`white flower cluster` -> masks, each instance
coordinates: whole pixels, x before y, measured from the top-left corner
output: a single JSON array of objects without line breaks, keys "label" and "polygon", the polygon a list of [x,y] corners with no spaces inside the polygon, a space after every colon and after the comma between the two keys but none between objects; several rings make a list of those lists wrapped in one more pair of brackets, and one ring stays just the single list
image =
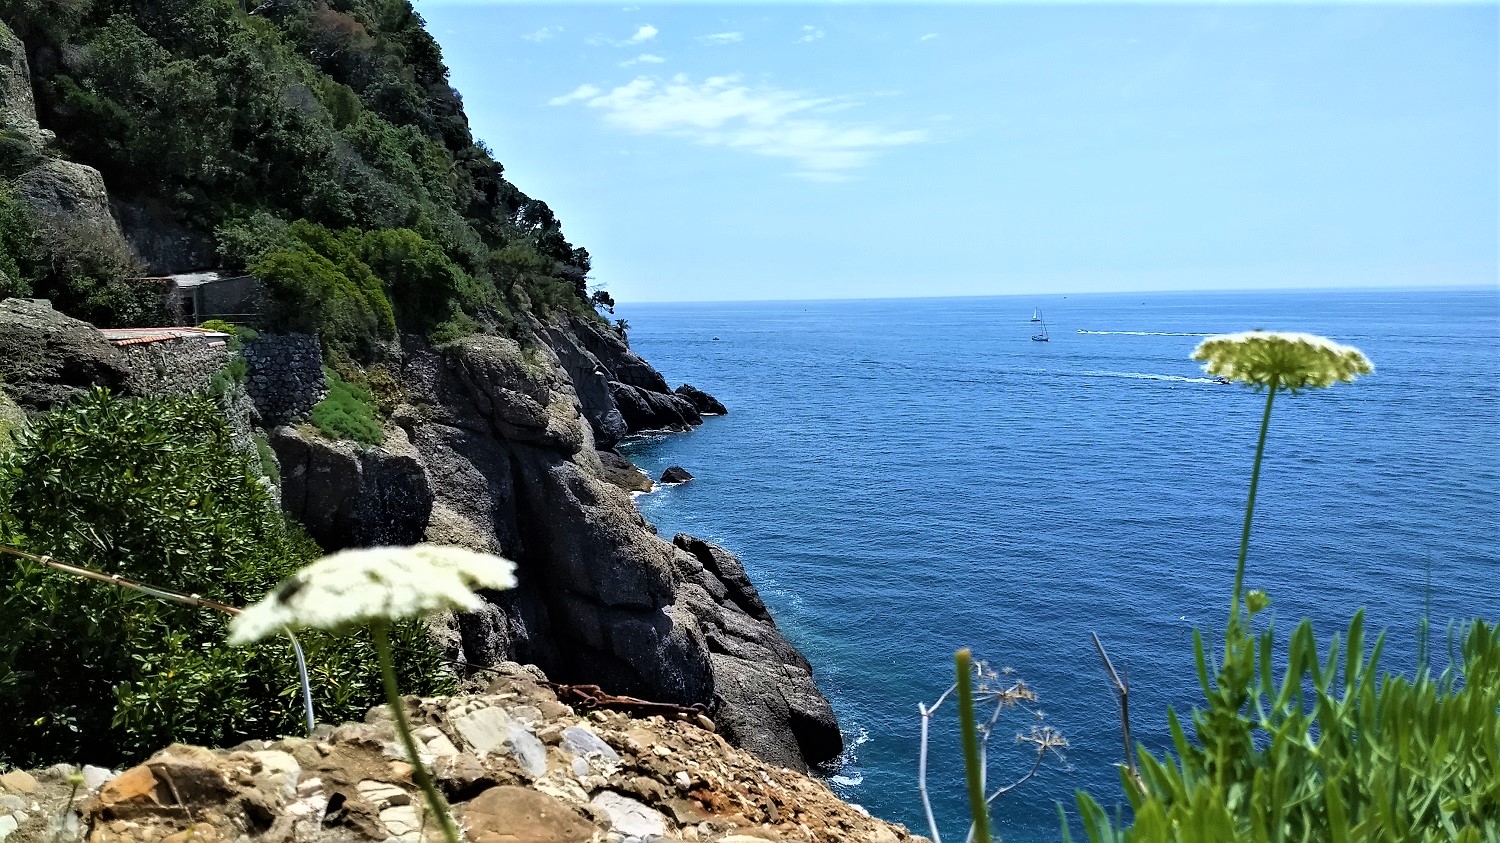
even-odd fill
[{"label": "white flower cluster", "polygon": [[1263,388],[1274,386],[1295,392],[1307,388],[1325,388],[1337,382],[1350,382],[1375,370],[1373,364],[1359,349],[1337,343],[1324,337],[1306,333],[1251,331],[1207,337],[1199,344],[1192,355],[1192,359],[1205,363],[1204,369],[1208,374]]},{"label": "white flower cluster", "polygon": [[294,574],[266,598],[243,611],[232,621],[229,642],[238,646],[281,634],[284,629],[315,628],[339,632],[377,620],[395,620],[449,610],[475,610],[482,604],[474,589],[508,589],[517,585],[512,561],[456,547],[425,544],[408,547],[384,547],[348,550],[326,556]]}]

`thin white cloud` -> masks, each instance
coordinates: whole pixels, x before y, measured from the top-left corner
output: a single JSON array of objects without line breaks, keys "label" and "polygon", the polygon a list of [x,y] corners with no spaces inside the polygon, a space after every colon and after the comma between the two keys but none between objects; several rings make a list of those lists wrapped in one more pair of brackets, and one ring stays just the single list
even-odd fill
[{"label": "thin white cloud", "polygon": [[551,28],[545,26],[535,31],[520,36],[525,40],[537,43],[548,40],[555,37],[559,33],[563,31],[562,27]]},{"label": "thin white cloud", "polygon": [[569,94],[552,98],[548,104],[555,106],[564,105],[572,102],[591,99],[600,95],[603,91],[596,86],[589,84],[582,84]]},{"label": "thin white cloud", "polygon": [[826,34],[822,29],[809,25],[802,26],[802,35],[797,39],[796,43],[807,43],[824,38]]},{"label": "thin white cloud", "polygon": [[635,34],[624,42],[626,44],[639,44],[653,39],[659,34],[659,30],[653,26],[648,24],[639,27]]},{"label": "thin white cloud", "polygon": [[919,40],[924,42],[936,39],[939,37],[938,33],[928,33],[921,36]]},{"label": "thin white cloud", "polygon": [[632,134],[676,137],[700,144],[793,161],[795,175],[815,181],[839,181],[851,178],[851,171],[870,165],[881,150],[927,142],[930,138],[925,130],[892,130],[877,126],[835,122],[825,116],[846,106],[845,99],[813,97],[803,92],[745,84],[739,76],[718,76],[695,82],[681,73],[668,80],[643,76],[606,92],[593,85],[582,85],[569,94],[551,99],[552,106],[578,103],[601,112],[605,124]]},{"label": "thin white cloud", "polygon": [[711,46],[717,46],[743,41],[743,33],[737,32],[725,32],[699,36],[697,39],[700,43]]},{"label": "thin white cloud", "polygon": [[638,64],[659,64],[665,62],[666,59],[657,55],[647,53],[642,54],[635,58],[620,63],[620,67],[629,67]]}]

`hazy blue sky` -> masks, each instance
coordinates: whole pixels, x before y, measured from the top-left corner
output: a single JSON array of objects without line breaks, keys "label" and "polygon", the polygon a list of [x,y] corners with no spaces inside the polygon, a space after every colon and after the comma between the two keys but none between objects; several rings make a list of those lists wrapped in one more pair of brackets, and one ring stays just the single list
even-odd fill
[{"label": "hazy blue sky", "polygon": [[799,5],[519,4],[420,1],[417,7],[442,45],[474,127],[522,189],[552,205],[570,238],[594,255],[594,275],[620,300],[784,299],[1250,287],[1496,284],[1500,232],[1500,101],[1496,6]]}]

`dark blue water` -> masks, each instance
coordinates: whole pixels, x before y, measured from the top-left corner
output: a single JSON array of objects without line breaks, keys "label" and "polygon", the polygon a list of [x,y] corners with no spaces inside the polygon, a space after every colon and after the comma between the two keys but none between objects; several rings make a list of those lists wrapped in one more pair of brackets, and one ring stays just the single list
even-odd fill
[{"label": "dark blue water", "polygon": [[[1361,605],[1373,626],[1390,630],[1385,666],[1409,671],[1430,573],[1433,624],[1500,612],[1500,295],[1493,289],[1461,291],[1186,294],[627,306],[632,345],[675,382],[688,381],[719,396],[732,411],[689,434],[635,443],[629,452],[654,475],[668,464],[683,464],[697,480],[638,498],[641,509],[665,533],[690,531],[739,553],[789,637],[807,653],[852,745],[833,786],[875,814],[925,830],[916,788],[918,701],[933,701],[952,681],[952,653],[961,645],[1025,678],[1040,696],[1039,709],[1072,742],[1066,757],[998,804],[998,826],[1007,841],[1058,840],[1057,802],[1072,810],[1074,789],[1088,789],[1106,806],[1123,802],[1114,764],[1121,759],[1116,703],[1087,634],[1097,630],[1131,680],[1134,736],[1158,751],[1166,747],[1165,710],[1188,711],[1198,697],[1190,644],[1192,628],[1223,629],[1262,395],[1205,381],[1190,354],[1201,333],[1261,328],[1317,332],[1362,347],[1379,369],[1362,382],[1276,401],[1246,584],[1270,592],[1279,627],[1310,615],[1321,638],[1341,629]],[[962,840],[962,777],[950,707],[935,726],[930,786],[947,836]],[[1009,738],[1033,723],[1033,713],[1012,709],[998,730],[992,781],[1001,781],[1030,763]],[[1032,343],[1031,308],[1041,307],[1053,341]]]}]

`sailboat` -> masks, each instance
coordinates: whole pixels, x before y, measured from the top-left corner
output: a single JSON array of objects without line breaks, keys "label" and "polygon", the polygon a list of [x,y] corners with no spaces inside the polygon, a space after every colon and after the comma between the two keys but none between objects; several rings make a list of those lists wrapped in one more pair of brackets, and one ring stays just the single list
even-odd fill
[{"label": "sailboat", "polygon": [[1034,309],[1033,315],[1030,320],[1032,322],[1041,322],[1042,318],[1039,309]]},{"label": "sailboat", "polygon": [[1049,337],[1047,331],[1045,322],[1041,316],[1039,310],[1036,310],[1032,321],[1041,323],[1040,333],[1032,336],[1031,339],[1038,342],[1049,342]]}]

